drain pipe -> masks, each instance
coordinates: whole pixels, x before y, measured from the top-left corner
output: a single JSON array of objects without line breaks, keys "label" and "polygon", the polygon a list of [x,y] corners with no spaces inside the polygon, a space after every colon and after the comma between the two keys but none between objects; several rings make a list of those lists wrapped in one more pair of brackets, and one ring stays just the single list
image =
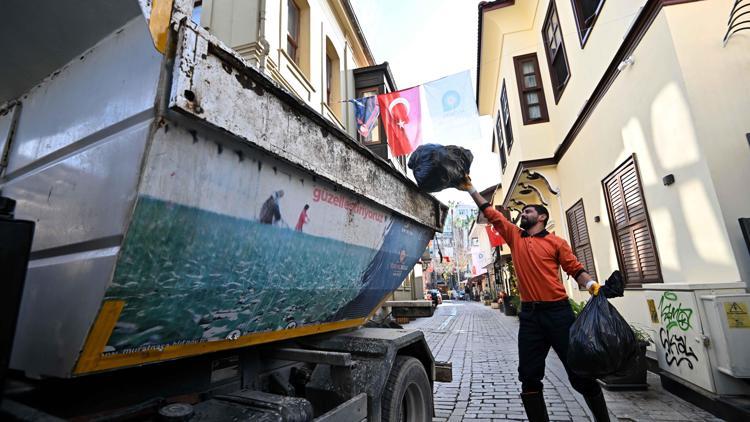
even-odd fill
[{"label": "drain pipe", "polygon": [[261,73],[265,73],[266,62],[266,58],[269,52],[269,44],[265,38],[266,10],[266,0],[260,0],[259,5],[258,28],[257,38],[257,42],[260,47],[259,55],[258,59],[259,63],[259,69]]}]

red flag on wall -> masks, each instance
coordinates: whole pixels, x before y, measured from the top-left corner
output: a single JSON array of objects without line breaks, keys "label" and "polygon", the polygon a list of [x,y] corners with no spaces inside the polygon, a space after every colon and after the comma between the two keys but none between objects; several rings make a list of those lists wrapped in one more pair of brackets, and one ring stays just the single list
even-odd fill
[{"label": "red flag on wall", "polygon": [[409,89],[395,92],[378,95],[378,101],[380,108],[380,114],[384,124],[389,147],[393,156],[400,156],[408,154],[415,150],[421,142],[421,116],[419,87],[414,87]]},{"label": "red flag on wall", "polygon": [[502,237],[495,229],[493,225],[489,224],[485,226],[489,239],[491,247],[501,246],[505,243]]}]

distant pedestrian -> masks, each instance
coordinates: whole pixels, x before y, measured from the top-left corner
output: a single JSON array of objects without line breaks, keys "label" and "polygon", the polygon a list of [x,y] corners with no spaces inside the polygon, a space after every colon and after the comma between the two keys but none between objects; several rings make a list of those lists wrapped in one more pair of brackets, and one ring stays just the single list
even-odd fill
[{"label": "distant pedestrian", "polygon": [[280,210],[279,201],[284,195],[284,190],[280,190],[273,193],[263,204],[260,211],[259,220],[261,223],[270,225],[280,223],[282,219]]},{"label": "distant pedestrian", "polygon": [[567,364],[567,351],[570,337],[569,332],[575,318],[565,288],[559,279],[558,272],[560,267],[593,295],[598,295],[599,286],[574,255],[568,243],[545,229],[549,216],[547,209],[541,205],[527,205],[522,209],[520,228],[509,221],[483,198],[472,185],[468,175],[460,189],[469,192],[480,210],[510,247],[518,278],[518,286],[521,299],[520,325],[518,338],[519,360],[519,379],[522,384],[521,398],[530,422],[545,421],[549,419],[543,395],[543,380],[545,369],[545,359],[551,346],[564,365],[573,388],[583,395],[597,422],[609,421],[608,411],[600,386],[595,379],[581,377],[570,371]]},{"label": "distant pedestrian", "polygon": [[299,216],[297,224],[295,228],[296,231],[302,232],[304,224],[309,223],[309,218],[307,214],[307,213],[309,209],[309,204],[305,204],[305,205]]}]

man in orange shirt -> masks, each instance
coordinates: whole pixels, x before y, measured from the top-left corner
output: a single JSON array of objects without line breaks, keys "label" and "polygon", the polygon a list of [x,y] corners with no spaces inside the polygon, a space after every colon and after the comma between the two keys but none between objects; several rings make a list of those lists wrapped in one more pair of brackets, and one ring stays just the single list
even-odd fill
[{"label": "man in orange shirt", "polygon": [[509,221],[498,211],[491,207],[472,185],[467,175],[466,182],[459,188],[469,192],[480,210],[505,240],[510,248],[518,280],[518,287],[522,302],[519,316],[520,324],[518,339],[519,355],[519,379],[522,384],[521,398],[530,422],[549,421],[542,391],[546,356],[552,346],[564,365],[573,388],[583,395],[597,422],[609,420],[607,408],[601,389],[596,380],[578,376],[570,371],[567,364],[567,352],[569,340],[569,331],[575,319],[565,288],[557,275],[559,266],[593,295],[598,295],[599,286],[574,255],[568,243],[545,229],[549,216],[547,209],[541,205],[526,205],[522,211],[520,228]]}]

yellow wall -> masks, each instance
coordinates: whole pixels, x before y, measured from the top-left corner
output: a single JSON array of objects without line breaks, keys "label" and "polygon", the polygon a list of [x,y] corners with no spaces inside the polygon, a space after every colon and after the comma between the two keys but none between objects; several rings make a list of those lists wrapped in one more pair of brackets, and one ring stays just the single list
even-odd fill
[{"label": "yellow wall", "polygon": [[[634,54],[635,64],[625,69],[618,77],[558,166],[563,206],[567,210],[578,198],[583,198],[598,273],[604,277],[617,267],[616,255],[600,181],[619,164],[632,154],[636,154],[659,257],[664,283],[724,283],[740,281],[740,276],[704,151],[717,142],[707,139],[702,141],[698,127],[700,119],[693,110],[666,16],[660,13]],[[629,291],[625,298],[614,301],[631,322],[647,324],[648,315],[642,291]],[[662,184],[661,178],[670,173],[675,175],[676,183],[668,187]],[[601,223],[594,223],[593,216],[601,216]]]},{"label": "yellow wall", "polygon": [[[643,1],[623,0],[605,2],[592,32],[583,49],[580,42],[570,1],[558,0],[556,5],[561,25],[571,77],[557,105],[555,103],[545,49],[541,32],[549,5],[549,0],[518,2],[513,6],[485,12],[483,30],[482,72],[480,80],[480,114],[493,114],[493,123],[496,119],[502,82],[505,78],[515,142],[508,156],[508,165],[502,179],[503,187],[510,184],[518,161],[551,157],[573,123],[615,54],[632,22],[635,18]],[[513,61],[513,57],[537,52],[550,121],[531,125],[523,124]]]},{"label": "yellow wall", "polygon": [[727,20],[732,3],[719,0],[710,0],[666,8],[664,14],[669,25],[676,54],[681,68],[686,89],[685,93],[695,118],[694,125],[695,136],[703,146],[701,153],[708,163],[711,178],[714,184],[724,222],[721,226],[727,230],[736,261],[745,282],[750,281],[750,255],[738,225],[738,217],[750,217],[750,195],[747,190],[750,179],[750,148],[746,134],[750,132],[750,36],[749,32],[741,32],[730,38],[726,46],[722,47],[721,40],[727,27]]},{"label": "yellow wall", "polygon": [[[549,198],[551,218],[565,225],[564,211],[583,198],[598,278],[606,278],[618,264],[600,181],[632,154],[636,154],[665,284],[731,283],[750,279],[750,258],[736,219],[750,216],[750,198],[745,187],[750,179],[750,151],[745,134],[750,132],[750,50],[748,34],[733,37],[725,48],[721,46],[730,4],[717,0],[707,0],[663,8],[633,54],[635,62],[620,73],[557,167],[538,169],[561,191],[558,205],[555,198]],[[559,103],[555,106],[540,30],[549,2],[539,1],[532,30],[503,34],[498,68],[492,85],[484,79],[480,89],[493,89],[491,112],[498,110],[501,81],[506,80],[515,141],[502,182],[504,188],[497,199],[501,202],[510,186],[518,161],[552,156],[613,57],[642,1],[607,1],[585,48],[581,49],[569,2],[557,1],[572,76]],[[521,117],[512,57],[537,51],[551,122],[524,127]],[[613,301],[631,321],[643,325],[649,324],[643,291],[631,290],[624,298]],[[584,300],[588,295],[579,293],[571,279],[565,283],[573,299]],[[662,177],[672,173],[677,181],[672,186],[663,186]],[[567,238],[567,229],[558,225],[555,233]],[[501,9],[490,13],[510,13]]]},{"label": "yellow wall", "polygon": [[[550,125],[554,134],[548,145],[547,157],[552,155],[573,123],[613,58],[632,22],[636,17],[640,7],[646,1],[638,0],[625,0],[605,1],[586,44],[581,48],[571,2],[566,0],[557,0],[556,3],[561,25],[571,76],[558,104],[555,104],[552,89],[545,85],[545,93],[550,111]],[[539,45],[539,55],[541,71],[548,84],[550,75],[541,34],[543,24],[549,2],[543,1],[534,26]]]},{"label": "yellow wall", "polygon": [[496,86],[497,74],[501,61],[501,57],[508,51],[503,40],[504,34],[510,34],[525,31],[529,31],[533,22],[533,18],[536,13],[539,0],[526,0],[517,3],[510,7],[504,7],[483,13],[482,36],[481,72],[479,80],[479,95],[478,99],[479,113],[483,115],[492,115],[496,110],[495,102],[497,99],[495,94],[499,94],[500,86]]}]

